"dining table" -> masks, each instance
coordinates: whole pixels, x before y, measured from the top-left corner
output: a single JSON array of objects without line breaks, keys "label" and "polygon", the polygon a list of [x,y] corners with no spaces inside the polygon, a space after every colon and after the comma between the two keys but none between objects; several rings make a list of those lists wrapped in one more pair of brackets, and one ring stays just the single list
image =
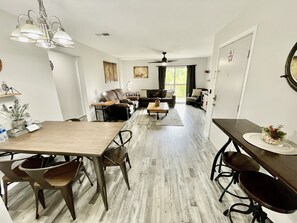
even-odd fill
[{"label": "dining table", "polygon": [[254,123],[246,119],[213,119],[213,123],[228,136],[228,140],[219,150],[215,156],[213,161],[210,178],[212,180],[214,179],[214,175],[218,166],[220,167],[221,158],[220,158],[230,144],[232,143],[237,151],[243,150],[257,162],[269,173],[273,176],[278,179],[294,192],[297,193],[297,155],[289,155],[281,154],[264,149],[252,144],[243,138],[246,133],[261,133],[261,127]]},{"label": "dining table", "polygon": [[116,136],[123,127],[124,123],[122,122],[75,122],[53,121],[47,121],[40,123],[43,125],[39,130],[22,135],[15,138],[10,138],[0,144],[0,151],[22,153],[73,156],[91,157],[92,161],[97,178],[100,192],[105,206],[105,210],[108,211],[108,205],[103,162],[103,154],[105,150],[111,143]]}]

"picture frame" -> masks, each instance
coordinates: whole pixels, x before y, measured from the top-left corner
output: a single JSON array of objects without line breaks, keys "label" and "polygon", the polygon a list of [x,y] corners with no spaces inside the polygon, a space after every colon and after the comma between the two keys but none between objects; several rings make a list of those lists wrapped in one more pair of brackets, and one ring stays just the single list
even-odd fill
[{"label": "picture frame", "polygon": [[134,66],[133,69],[134,78],[148,78],[148,66]]},{"label": "picture frame", "polygon": [[115,63],[104,61],[103,62],[104,73],[105,79],[105,83],[112,82],[112,81],[114,82],[118,81],[117,66],[117,64]]}]

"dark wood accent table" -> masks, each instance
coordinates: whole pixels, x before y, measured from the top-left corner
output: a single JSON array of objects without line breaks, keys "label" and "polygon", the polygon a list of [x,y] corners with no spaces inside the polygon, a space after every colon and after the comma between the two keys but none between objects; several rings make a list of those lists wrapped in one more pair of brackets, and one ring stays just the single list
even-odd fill
[{"label": "dark wood accent table", "polygon": [[297,156],[276,154],[259,148],[249,143],[243,138],[243,134],[251,132],[261,132],[261,127],[245,119],[213,119],[214,124],[218,126],[229,138],[226,144],[219,150],[214,159],[210,179],[213,180],[216,165],[217,161],[220,156],[232,141],[235,146],[239,146],[257,162],[273,176],[276,177],[290,188],[297,194]]}]

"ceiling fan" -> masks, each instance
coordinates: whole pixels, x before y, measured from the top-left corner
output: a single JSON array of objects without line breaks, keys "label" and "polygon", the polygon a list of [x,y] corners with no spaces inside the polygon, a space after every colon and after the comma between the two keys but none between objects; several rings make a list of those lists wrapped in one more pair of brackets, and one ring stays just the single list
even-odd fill
[{"label": "ceiling fan", "polygon": [[166,52],[162,52],[163,56],[164,57],[160,60],[158,61],[148,62],[151,63],[162,63],[163,66],[164,64],[164,66],[168,64],[166,63],[174,62],[178,60],[168,60],[165,55],[166,55]]}]

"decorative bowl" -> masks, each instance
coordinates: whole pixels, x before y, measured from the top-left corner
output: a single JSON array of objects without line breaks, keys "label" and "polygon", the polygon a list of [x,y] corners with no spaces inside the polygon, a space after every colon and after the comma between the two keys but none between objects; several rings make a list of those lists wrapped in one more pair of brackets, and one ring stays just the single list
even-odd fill
[{"label": "decorative bowl", "polygon": [[272,138],[267,132],[263,131],[262,133],[262,137],[263,141],[269,144],[275,145],[279,145],[283,143],[283,139],[280,138],[276,139]]}]

